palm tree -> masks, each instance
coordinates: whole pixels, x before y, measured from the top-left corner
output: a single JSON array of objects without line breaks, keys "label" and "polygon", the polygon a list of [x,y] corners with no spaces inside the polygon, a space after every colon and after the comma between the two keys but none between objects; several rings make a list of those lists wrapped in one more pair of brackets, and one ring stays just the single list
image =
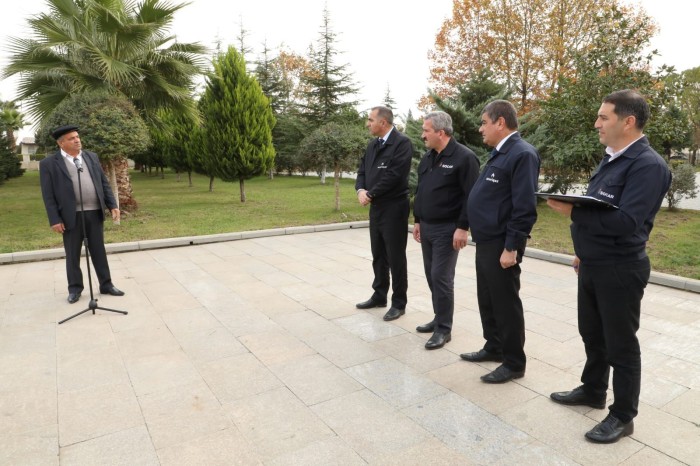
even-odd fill
[{"label": "palm tree", "polygon": [[0,127],[3,132],[4,130],[7,140],[9,149],[14,152],[16,148],[16,141],[15,132],[27,125],[29,123],[24,120],[24,115],[19,110],[14,101],[2,101],[0,104]]},{"label": "palm tree", "polygon": [[[137,4],[136,0],[46,0],[50,12],[39,14],[28,20],[32,38],[9,38],[9,48],[12,55],[2,77],[19,75],[18,99],[24,102],[28,115],[42,121],[67,97],[92,91],[104,91],[121,94],[130,100],[149,124],[158,124],[157,113],[159,109],[168,109],[198,119],[198,112],[192,96],[196,77],[204,73],[206,48],[196,43],[178,43],[169,30],[175,13],[187,5],[158,0],[143,0]],[[125,171],[128,180],[127,160],[106,166],[107,170]]]},{"label": "palm tree", "polygon": [[9,38],[11,59],[3,74],[5,78],[19,73],[19,100],[26,102],[28,114],[41,120],[68,96],[87,91],[104,90],[123,94],[150,120],[161,107],[196,115],[196,109],[191,97],[195,78],[204,72],[206,49],[200,45],[179,43],[168,33],[174,14],[187,4],[174,5],[160,0],[145,0],[137,6],[134,0],[46,0],[50,12],[40,14],[28,20],[32,38]]}]

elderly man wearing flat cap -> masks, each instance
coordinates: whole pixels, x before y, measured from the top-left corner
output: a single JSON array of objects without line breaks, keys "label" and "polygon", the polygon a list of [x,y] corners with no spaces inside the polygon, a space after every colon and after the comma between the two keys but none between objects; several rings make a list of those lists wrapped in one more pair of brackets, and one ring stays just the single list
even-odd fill
[{"label": "elderly man wearing flat cap", "polygon": [[[99,283],[100,293],[123,297],[124,292],[116,288],[112,282],[104,245],[103,225],[105,209],[109,209],[114,220],[119,220],[120,214],[117,203],[96,154],[82,149],[77,126],[67,125],[56,128],[50,135],[56,140],[60,150],[40,161],[40,177],[42,194],[50,225],[52,230],[63,235],[68,283],[68,302],[72,304],[79,300],[84,287],[80,261],[81,250],[83,239],[83,217],[85,221],[85,230],[88,241],[88,247]],[[82,191],[84,218],[81,214],[78,174],[79,167],[83,167],[80,179]]]}]

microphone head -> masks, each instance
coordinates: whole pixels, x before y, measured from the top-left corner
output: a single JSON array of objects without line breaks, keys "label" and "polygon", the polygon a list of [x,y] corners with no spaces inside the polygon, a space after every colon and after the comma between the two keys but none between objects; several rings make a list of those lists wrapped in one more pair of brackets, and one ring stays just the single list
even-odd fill
[{"label": "microphone head", "polygon": [[78,170],[82,170],[82,161],[78,157],[74,157],[74,163],[76,166]]}]

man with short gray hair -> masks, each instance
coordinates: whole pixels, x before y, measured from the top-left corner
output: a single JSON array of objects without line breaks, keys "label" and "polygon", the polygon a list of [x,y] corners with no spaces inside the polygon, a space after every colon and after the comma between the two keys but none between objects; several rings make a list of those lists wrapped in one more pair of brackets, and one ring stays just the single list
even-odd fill
[{"label": "man with short gray hair", "polygon": [[470,224],[466,207],[469,194],[479,174],[479,162],[474,152],[454,140],[451,116],[444,112],[431,112],[424,117],[422,138],[428,151],[423,157],[418,168],[418,182],[414,204],[414,239],[421,244],[425,274],[432,296],[434,316],[433,321],[415,328],[420,333],[434,333],[425,344],[426,349],[437,349],[450,341],[454,310],[454,277],[459,251],[467,245],[468,228]]}]

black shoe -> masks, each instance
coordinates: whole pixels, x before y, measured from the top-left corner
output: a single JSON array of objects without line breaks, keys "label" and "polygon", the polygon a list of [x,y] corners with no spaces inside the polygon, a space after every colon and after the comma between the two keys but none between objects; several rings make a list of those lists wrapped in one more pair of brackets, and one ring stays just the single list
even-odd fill
[{"label": "black shoe", "polygon": [[384,322],[385,321],[390,321],[398,319],[401,316],[405,314],[405,309],[399,309],[395,307],[392,306],[383,317]]},{"label": "black shoe", "polygon": [[386,307],[387,303],[386,302],[382,303],[370,298],[369,300],[356,304],[356,308],[361,309],[370,309],[376,307]]},{"label": "black shoe", "polygon": [[73,293],[69,293],[67,300],[68,304],[72,304],[76,302],[80,299],[81,295],[81,293],[79,292],[71,292]]},{"label": "black shoe", "polygon": [[612,443],[616,442],[622,437],[630,435],[634,432],[634,425],[632,419],[629,423],[624,423],[612,414],[608,414],[606,418],[585,434],[585,437],[589,440],[596,443]]},{"label": "black shoe", "polygon": [[605,409],[606,397],[605,393],[602,397],[595,397],[588,395],[584,390],[582,385],[570,391],[558,392],[551,393],[550,398],[555,402],[566,405],[580,405],[587,406],[598,409]]},{"label": "black shoe", "polygon": [[431,333],[435,331],[435,323],[436,322],[432,321],[428,323],[417,327],[416,326],[416,331],[419,333]]},{"label": "black shoe", "polygon": [[490,373],[483,376],[481,376],[481,380],[486,383],[497,384],[504,383],[513,379],[522,378],[524,375],[525,371],[514,371],[502,365]]},{"label": "black shoe", "polygon": [[435,332],[425,344],[425,348],[429,350],[441,348],[442,347],[451,340],[451,333],[447,333]]},{"label": "black shoe", "polygon": [[460,354],[460,357],[464,360],[472,362],[480,362],[487,361],[502,362],[503,358],[501,354],[493,353],[482,349],[476,352],[466,353]]},{"label": "black shoe", "polygon": [[105,295],[108,294],[114,296],[124,296],[125,294],[124,292],[120,290],[113,286],[109,287],[111,288],[104,290],[100,290],[101,294]]}]

